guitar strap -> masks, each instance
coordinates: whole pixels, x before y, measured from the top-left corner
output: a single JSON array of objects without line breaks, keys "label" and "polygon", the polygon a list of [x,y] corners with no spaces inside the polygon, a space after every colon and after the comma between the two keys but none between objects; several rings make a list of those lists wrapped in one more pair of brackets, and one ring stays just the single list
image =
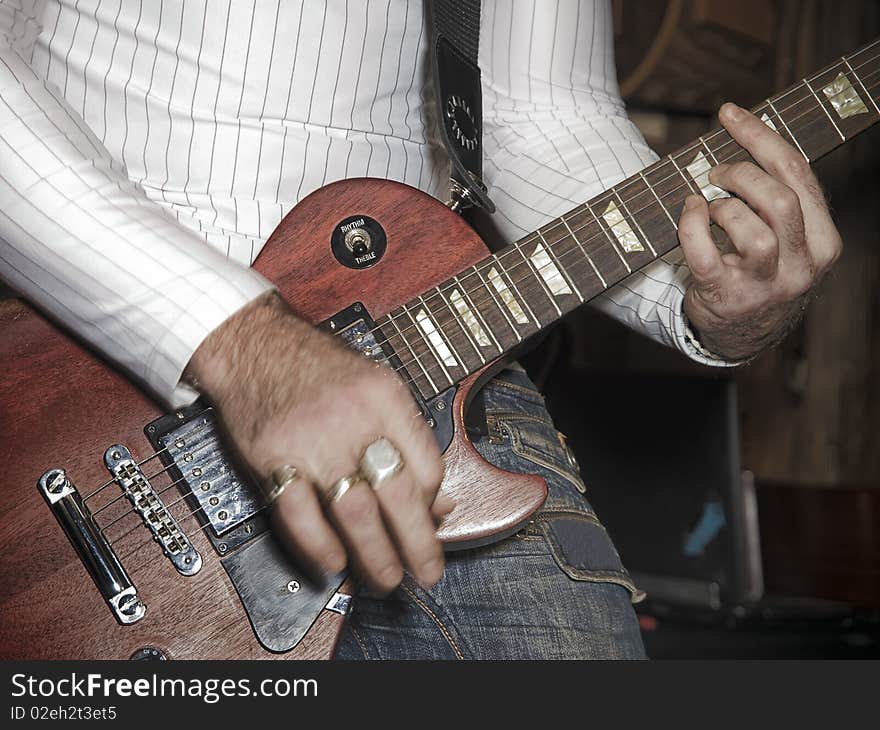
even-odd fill
[{"label": "guitar strap", "polygon": [[480,25],[480,0],[425,0],[431,32],[432,75],[442,136],[450,161],[450,207],[458,213],[471,206],[479,206],[491,214],[496,209],[488,196],[482,178],[482,101],[478,52]]}]

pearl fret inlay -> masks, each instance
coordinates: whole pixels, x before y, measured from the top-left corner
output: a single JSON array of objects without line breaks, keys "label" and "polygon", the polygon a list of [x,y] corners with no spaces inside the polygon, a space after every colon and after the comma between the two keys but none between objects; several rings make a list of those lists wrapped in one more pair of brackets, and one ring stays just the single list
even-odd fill
[{"label": "pearl fret inlay", "polygon": [[527,324],[529,319],[515,297],[507,286],[494,266],[488,271],[488,278],[495,290],[518,324]]},{"label": "pearl fret inlay", "polygon": [[415,318],[420,328],[430,343],[440,360],[448,367],[457,367],[458,363],[442,336],[438,331],[429,315],[423,309],[418,311]]},{"label": "pearl fret inlay", "polygon": [[620,244],[624,252],[630,253],[646,251],[637,236],[613,201],[610,201],[602,216],[608,226]]},{"label": "pearl fret inlay", "polygon": [[490,347],[491,343],[483,328],[478,321],[463,297],[456,288],[449,297],[450,301],[469,330],[475,341],[480,347]]}]

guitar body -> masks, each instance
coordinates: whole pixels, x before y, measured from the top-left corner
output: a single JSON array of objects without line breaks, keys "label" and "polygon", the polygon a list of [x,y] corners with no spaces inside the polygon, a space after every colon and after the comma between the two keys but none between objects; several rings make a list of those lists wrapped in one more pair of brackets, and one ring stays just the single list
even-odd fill
[{"label": "guitar body", "polygon": [[[23,303],[12,299],[0,304],[0,447],[3,457],[0,506],[0,658],[125,659],[150,646],[170,658],[324,658],[332,655],[345,617],[324,609],[296,647],[283,653],[271,653],[257,640],[249,617],[215,547],[192,516],[179,521],[204,561],[195,575],[182,577],[148,538],[145,526],[138,524],[118,553],[148,610],[139,622],[123,626],[115,619],[35,483],[48,468],[62,467],[84,496],[109,479],[101,457],[111,444],[126,444],[136,461],[151,456],[155,450],[143,433],[146,425],[163,415],[156,405],[120,375]],[[305,198],[278,226],[257,261],[256,268],[274,282],[299,315],[317,325],[359,301],[375,319],[487,256],[485,245],[466,223],[440,203],[417,190],[389,181],[361,179],[334,183]],[[442,488],[457,504],[439,530],[448,548],[482,545],[517,531],[543,502],[547,489],[540,477],[515,475],[498,470],[482,459],[468,440],[463,426],[464,410],[478,388],[492,374],[492,363],[460,383],[451,401],[454,432],[444,454],[445,476]],[[375,265],[362,269],[346,268],[334,256],[329,243],[335,225],[351,215],[366,215],[379,223],[387,235],[387,249]],[[178,515],[191,512],[185,503],[177,507]],[[167,492],[168,503],[180,497],[178,492]],[[114,484],[107,493],[120,494]]]}]

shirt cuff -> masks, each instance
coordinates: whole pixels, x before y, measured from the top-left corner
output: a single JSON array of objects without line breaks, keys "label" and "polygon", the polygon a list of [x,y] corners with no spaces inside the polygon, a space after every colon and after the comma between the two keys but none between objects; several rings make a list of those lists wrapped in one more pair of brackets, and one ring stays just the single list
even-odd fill
[{"label": "shirt cuff", "polygon": [[703,365],[714,367],[733,367],[743,364],[747,360],[731,360],[712,352],[703,345],[690,325],[683,308],[684,298],[682,297],[680,305],[674,311],[672,319],[673,332],[677,348],[691,359]]},{"label": "shirt cuff", "polygon": [[148,386],[172,409],[178,409],[192,404],[200,395],[196,389],[181,381],[182,374],[194,353],[207,336],[239,310],[276,286],[254,270],[227,260],[226,265],[214,270],[204,269],[198,273],[197,281],[189,280],[189,286],[180,299],[182,314],[174,325],[155,345],[146,367],[145,378]]}]

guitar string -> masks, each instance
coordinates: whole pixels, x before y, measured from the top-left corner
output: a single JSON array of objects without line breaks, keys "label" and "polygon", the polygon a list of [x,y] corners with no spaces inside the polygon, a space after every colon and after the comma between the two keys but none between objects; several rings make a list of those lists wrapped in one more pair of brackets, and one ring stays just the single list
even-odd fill
[{"label": "guitar string", "polygon": [[[111,521],[102,526],[99,525],[100,531],[103,532],[114,524],[130,514],[138,513],[136,509],[131,508],[127,511],[118,515]],[[123,497],[128,496],[128,492],[123,489],[119,495],[96,511],[90,514],[94,518],[102,511]],[[146,478],[148,482],[157,477],[165,473],[173,467],[177,467],[183,474],[183,470],[180,464],[175,462],[170,464],[154,475]],[[150,485],[153,489],[157,496],[160,496],[173,486],[188,478],[184,475],[165,487],[160,491]],[[207,469],[218,463],[222,456],[218,457],[197,466],[203,469]],[[194,454],[215,444],[209,440],[198,448],[186,453]]]},{"label": "guitar string", "polygon": [[[512,256],[517,259],[524,257],[523,263],[515,265],[528,265],[524,255],[521,250],[523,246],[541,239],[544,234],[548,234],[567,227],[566,217],[571,218],[591,209],[597,202],[613,201],[614,196],[618,195],[618,200],[624,207],[640,196],[645,195],[655,187],[666,181],[684,176],[677,168],[672,174],[653,183],[647,183],[647,189],[637,193],[632,197],[625,200],[621,198],[614,188],[626,182],[626,179],[599,194],[591,201],[591,205],[584,204],[575,208],[556,219],[548,222],[546,231],[541,231],[530,233],[524,238],[509,245],[506,250],[500,252],[471,267],[473,271],[466,271],[457,277],[459,283],[485,272],[495,263],[502,263],[507,257]],[[727,132],[722,129],[710,135],[699,139],[691,145],[667,156],[669,159],[656,163],[655,171],[659,171],[669,165],[675,166],[674,159],[678,159],[700,149],[702,145]],[[816,95],[810,92],[805,97],[782,109],[777,113],[767,114],[768,119],[779,121],[786,132],[798,120],[815,112],[813,108],[800,114],[788,122],[782,117],[782,113],[806,101],[813,103]],[[386,338],[401,337],[405,333],[417,328],[416,324],[408,323],[412,318],[408,311],[395,315],[387,315],[388,320],[385,324],[396,324],[398,320],[404,320],[405,324],[401,327],[396,327],[399,331]],[[736,155],[746,151],[740,147],[732,154],[722,160],[717,160],[717,154],[730,145],[738,145],[734,139],[730,139],[715,150],[711,150],[711,154],[716,157],[716,163],[721,164],[733,159]],[[459,288],[457,284],[451,284],[444,287],[435,287],[437,292],[426,293],[422,299],[424,304],[436,299],[446,293]],[[584,241],[579,241],[576,237],[572,236],[577,244],[583,247],[597,239],[610,239],[609,233],[603,229]],[[683,188],[692,187],[692,183],[685,178],[683,182],[665,193],[660,198],[668,198]],[[559,253],[556,258],[561,262],[562,258],[572,255],[585,253],[577,248],[573,248],[566,253]],[[416,362],[422,365],[420,356],[416,356],[399,366],[398,371]],[[652,202],[633,212],[629,212],[629,217],[633,218],[637,214],[652,207],[656,203]],[[573,234],[598,222],[593,220],[568,231]],[[530,274],[521,279],[510,282],[514,287],[522,282],[534,280]],[[379,332],[385,336],[381,329],[384,324],[380,324],[367,331],[367,335]],[[552,260],[535,269],[539,272],[555,264]],[[495,297],[491,296],[479,300],[479,304],[492,303]],[[879,57],[879,54],[854,68],[859,69]],[[450,312],[457,323],[463,328],[461,316]],[[832,99],[849,92],[849,89],[844,89],[828,98]],[[803,83],[778,98],[798,90],[804,90]],[[569,237],[563,234],[563,238],[547,245],[552,247]],[[436,370],[440,368],[439,364],[430,362],[430,367]],[[876,71],[866,75],[864,79],[870,78],[880,72]],[[865,87],[866,92],[876,88],[877,84]],[[441,309],[452,309],[449,305],[444,301]],[[427,347],[428,352],[422,356],[427,358],[429,354],[433,356],[430,347]],[[612,230],[621,224],[617,223],[608,227]],[[762,106],[769,102],[766,101],[755,109],[760,110]],[[487,287],[483,284],[478,291]],[[781,137],[783,130],[777,130]],[[581,260],[581,256],[577,256],[576,261]],[[768,112],[773,110],[768,107]],[[433,359],[438,360],[434,355]]]},{"label": "guitar string", "polygon": [[[482,269],[479,269],[480,264],[475,265],[473,272],[465,274],[458,278],[459,282],[485,271],[487,266],[491,266],[493,260],[500,264],[504,257],[518,253],[525,259],[525,255],[519,249],[524,245],[543,237],[543,233],[538,232],[537,235],[533,233],[520,241],[513,244],[517,251],[513,251],[503,252],[501,256],[490,257],[489,261],[483,263]],[[439,359],[433,353],[430,347],[427,347],[427,351],[424,355],[420,356],[413,351],[414,357],[408,361],[402,362],[400,366],[396,368],[391,368],[393,372],[398,373],[417,362],[427,374],[429,368],[433,371],[440,369]],[[722,134],[726,131],[722,129],[705,138],[699,140],[691,146],[675,154],[678,157],[685,155],[709,141]],[[768,114],[769,119],[775,118],[785,124],[781,116],[783,111],[786,111],[803,102],[809,100],[812,102],[812,96],[816,96],[812,93],[784,108],[777,113],[772,115]],[[728,161],[745,150],[738,148],[734,153],[721,161],[717,161],[717,154],[726,147],[731,144],[735,144],[735,140],[731,139],[712,152],[716,158],[717,164]],[[586,203],[561,216],[562,224],[556,223],[547,230],[547,234],[565,224],[565,215],[573,216],[579,214],[579,208],[586,208]],[[94,490],[84,497],[84,501],[88,500],[113,484],[117,481],[115,479],[111,479],[103,485]],[[581,242],[575,238],[575,242],[583,246],[598,238],[609,237],[609,234],[605,231],[600,232]],[[169,449],[169,445],[140,461],[136,464],[140,466],[158,457]],[[423,298],[423,302],[427,304],[429,300],[434,299],[445,291],[455,290],[456,286],[451,286],[442,291],[438,286],[436,294],[428,294]],[[466,324],[462,318],[454,313],[449,305],[444,302],[445,308],[449,309],[455,321],[463,331]],[[556,257],[557,261],[562,262],[562,259],[570,254],[584,254],[575,247],[566,252],[560,252]],[[796,91],[803,90],[803,83],[785,92],[775,99],[777,102]],[[398,336],[402,339],[402,334],[415,328],[416,324],[411,324],[402,328],[388,339]],[[880,54],[878,54],[850,69],[854,72],[880,57]],[[518,284],[532,280],[531,274],[518,280],[513,280],[508,274],[511,284],[515,289]],[[673,193],[684,187],[689,187],[691,184],[686,181],[663,195],[664,198],[667,198]],[[612,186],[612,189],[604,191],[597,196],[593,201],[597,201],[603,196],[608,195],[609,200],[615,193]],[[641,195],[645,195],[647,191],[643,191],[625,201],[618,197],[624,208],[627,202],[631,202]],[[578,263],[583,266],[587,265],[589,261],[578,255],[574,260],[574,264]],[[93,514],[96,514],[106,508],[112,503],[125,496],[124,492],[119,495],[110,503],[106,504]],[[496,300],[490,293],[490,296],[479,300],[479,304],[491,303]],[[656,186],[667,180],[675,178],[676,174],[674,173],[652,184]],[[630,217],[634,217],[638,213],[650,208],[653,204],[650,204],[641,208],[634,212],[630,213]],[[879,43],[880,43],[880,38],[867,46],[858,53],[863,53]],[[790,121],[790,125],[802,117],[812,113],[812,108],[810,110],[799,115]],[[658,166],[658,170],[670,164],[674,164],[672,160],[673,155],[670,155],[670,160],[663,162]],[[418,375],[412,378],[403,378],[404,381],[411,385],[416,385],[415,381],[419,377]],[[550,262],[534,269],[537,273],[549,266],[553,266],[554,262]],[[381,324],[369,330],[367,334],[373,334],[381,331]],[[588,227],[592,223],[588,223],[575,229],[568,229],[573,233]],[[422,357],[427,358],[430,354],[435,362],[427,362],[427,366],[422,360]],[[864,80],[879,73],[879,70],[865,76],[861,81],[864,85]],[[389,322],[408,316],[405,314],[394,317],[389,317]],[[551,248],[565,239],[560,239],[551,244],[547,242],[547,246]],[[829,98],[833,98],[849,91],[849,89],[845,89]],[[815,75],[809,79],[814,80],[824,73],[829,73],[829,70]],[[865,86],[866,91],[876,88],[879,84],[875,84],[870,86]],[[148,479],[154,478],[168,469],[170,465]],[[204,424],[190,434],[195,433],[208,426]],[[758,109],[764,104],[769,103],[766,101],[757,107]],[[477,302],[471,298],[472,303],[476,306]],[[842,57],[843,62],[847,63],[846,58]],[[419,413],[414,417],[417,417],[424,414]],[[439,317],[434,316],[437,320],[439,324]],[[443,327],[442,322],[439,326]]]},{"label": "guitar string", "polygon": [[[436,375],[436,371],[440,368],[439,360],[428,346],[427,351],[424,355],[418,355],[413,351],[414,358],[401,362],[400,366],[395,368],[391,368],[392,372],[398,373],[403,370],[416,363],[427,373],[429,370]],[[481,272],[486,270],[487,265],[491,265],[493,259],[500,263],[506,256],[514,254],[514,251],[509,251],[497,257],[491,257],[488,262],[483,262],[482,269],[479,269],[480,264],[474,266],[474,272],[462,275],[458,280],[460,282]],[[700,147],[701,143],[708,141],[722,133],[726,130],[720,130],[714,134],[693,144],[693,146],[677,153],[678,158]],[[726,147],[731,144],[735,144],[735,140],[729,140],[715,150],[713,154],[716,156],[717,163],[726,162],[742,152],[742,148],[737,149],[733,154],[721,161],[718,161],[717,154]],[[518,249],[534,240],[544,237],[542,233],[531,234],[521,241],[515,242],[514,246]],[[84,501],[88,500],[116,482],[115,478],[110,480],[85,496]],[[608,237],[608,233],[604,231],[600,232],[581,242],[575,237],[575,242],[583,246],[598,238]],[[454,313],[451,306],[444,301],[445,308],[448,308],[454,320],[463,331],[466,325],[462,318]],[[586,253],[575,247],[566,252],[561,252],[556,255],[556,259],[561,263],[563,258],[570,255]],[[137,466],[141,466],[146,463],[158,457],[170,448],[170,444],[157,452],[137,463]],[[782,112],[792,108],[798,104],[808,100],[813,101],[809,95],[791,105],[780,110],[778,114],[768,115],[768,117],[775,117],[781,119]],[[471,298],[471,303],[475,305],[497,302],[491,294],[475,302],[476,297]],[[416,325],[412,324],[399,329],[397,333],[388,338],[390,340],[397,336],[403,339],[402,335],[416,327]],[[126,495],[124,491],[114,499],[97,510],[93,515],[96,515]],[[531,274],[518,280],[514,280],[508,275],[511,284],[515,289],[518,284],[532,280]],[[663,195],[666,199],[673,193],[684,187],[689,187],[689,183],[686,181]],[[588,266],[589,260],[579,255],[574,260],[572,265],[577,264],[584,266]],[[429,294],[424,297],[422,301],[426,304],[430,299],[434,299],[440,294],[442,299],[443,290],[437,287],[438,294]],[[644,195],[648,191],[643,191],[625,201],[618,196],[619,200],[625,208],[627,202],[631,202],[636,199],[639,195]],[[880,56],[878,55],[852,68],[853,72],[870,63]],[[611,199],[615,194],[612,187],[612,189],[599,194],[594,200],[598,201],[603,195],[607,195]],[[421,376],[416,375],[415,377],[402,377],[405,382],[411,385],[416,385],[416,379]],[[779,97],[777,101],[794,92],[802,89],[802,85],[795,87]],[[812,109],[799,115],[790,121],[789,124],[794,124],[797,120],[806,115],[812,113]],[[654,205],[650,204],[641,208],[634,212],[630,213],[630,217],[634,217],[638,213]],[[553,266],[553,260],[537,268],[534,271],[539,272],[548,266]],[[572,234],[587,227],[592,223],[588,223],[584,225],[570,230]],[[206,423],[186,435],[190,436],[207,427]],[[573,216],[578,209],[577,208],[560,217],[565,225],[565,215]],[[147,478],[148,480],[154,478],[170,468],[171,465],[153,475]],[[677,177],[673,174],[653,184],[660,185],[663,181]],[[879,73],[879,70],[865,76],[862,80],[863,84],[866,79]],[[561,226],[557,223],[547,230],[548,235],[553,230]],[[561,239],[547,244],[551,248],[565,239]],[[380,331],[381,325],[370,330],[367,334],[374,333]],[[870,86],[865,86],[866,91],[876,88],[879,84],[875,84]],[[444,326],[440,321],[439,317],[433,314],[432,318],[436,319],[441,328]],[[670,161],[662,163],[658,169],[662,168],[671,163],[671,158]],[[434,362],[429,361],[423,363],[422,358],[428,359],[429,354]],[[395,318],[389,317],[389,322],[407,315],[399,315]],[[845,89],[834,95],[835,97],[846,92],[850,89]],[[880,42],[880,39],[864,49],[866,50]],[[446,292],[457,287],[447,287]],[[413,417],[418,417],[424,414],[420,412]],[[525,257],[521,250],[520,252],[521,256]],[[481,317],[485,323],[485,317]],[[758,105],[758,109],[763,105]],[[403,344],[407,344],[405,340]],[[408,376],[409,372],[405,373]]]},{"label": "guitar string", "polygon": [[[139,467],[157,458],[169,449],[171,444],[161,449],[146,457],[140,461],[136,461],[135,465]],[[83,497],[84,502],[95,496],[116,482],[115,477]],[[210,423],[204,423],[197,427],[187,434],[187,437],[191,437],[210,425]],[[202,415],[207,409],[199,412],[196,417]]]},{"label": "guitar string", "polygon": [[[501,252],[500,255],[490,256],[485,260],[473,266],[473,271],[457,276],[458,282],[462,282],[469,278],[491,269],[493,263],[500,262],[508,256],[519,254],[524,259],[521,264],[514,264],[529,266],[521,249],[522,247],[534,241],[543,241],[543,233],[531,234],[525,238],[512,244],[513,250]],[[596,239],[603,239],[610,240],[610,234],[602,228],[598,233],[582,241],[573,236],[576,245],[566,252],[556,252],[555,257],[560,264],[565,259],[573,258],[572,263],[567,262],[567,265],[579,264],[583,266],[589,265],[589,259],[585,257],[585,251],[580,249]],[[443,375],[442,368],[439,363],[439,359],[430,345],[430,339],[425,339],[426,351],[423,355],[418,355],[413,351],[413,358],[403,361],[399,367],[393,368],[393,372],[399,372],[417,362],[425,371],[430,370],[435,375]],[[378,325],[370,330],[365,334],[371,334],[379,332],[389,341],[396,337],[402,340],[405,345],[409,345],[408,341],[403,338],[402,334],[417,328],[417,324],[406,324],[402,327],[396,327],[397,331],[390,335],[386,335],[381,328],[387,324],[396,324],[396,321],[402,319],[407,320],[413,317],[405,310],[403,314],[387,316],[388,321]],[[489,291],[489,296],[478,297],[477,293],[485,289],[488,290],[488,285],[479,282],[483,285],[477,291],[469,291],[464,289],[473,304],[494,304],[500,308],[495,297]],[[428,301],[441,297],[446,292],[453,291],[459,288],[455,283],[444,288],[436,287],[437,293],[426,294],[421,298],[423,303],[427,305]],[[562,224],[552,222],[546,233],[549,234],[554,230],[558,229],[567,223],[566,216],[574,217],[582,212],[575,209],[560,217]],[[535,281],[534,275],[531,271],[523,278],[514,280],[505,269],[501,269],[507,275],[512,287],[516,289],[517,285],[527,282]],[[449,310],[453,320],[463,331],[466,326],[463,317],[454,313],[450,305],[443,301],[442,309]],[[660,200],[668,198],[674,193],[686,187],[691,187],[691,182],[685,181],[661,196],[657,196]],[[614,203],[613,197],[617,194],[613,188],[600,194],[594,198],[594,204],[604,197]],[[747,154],[746,150],[739,148],[730,155],[717,161],[718,165],[732,160],[738,155],[743,153]],[[589,227],[594,224],[599,225],[596,220],[589,220],[584,225],[568,229],[572,234]],[[544,241],[548,247],[552,249],[569,238],[565,235],[552,243]],[[639,213],[652,207],[656,203],[649,204],[633,212],[629,212],[629,217],[633,218]],[[626,200],[620,199],[624,206],[641,195],[646,195],[649,190],[645,190]],[[555,262],[551,260],[534,270],[538,272],[550,267],[555,267]],[[675,155],[679,158],[700,146],[699,142],[692,148],[683,150]],[[793,126],[795,121],[811,113],[812,110],[802,114],[788,122],[789,127]],[[441,330],[444,325],[440,322],[441,318],[429,310],[431,319],[436,321],[440,324]],[[421,375],[417,374],[409,379],[403,378],[408,383],[414,383]],[[730,144],[735,144],[735,140],[731,140],[714,151],[716,153]],[[866,88],[871,89],[877,88],[880,84],[876,84]],[[421,358],[429,359],[426,365]],[[619,224],[608,227],[612,230]],[[645,264],[653,263],[658,257]],[[487,321],[481,313],[480,318]],[[472,345],[470,349],[477,350]],[[670,178],[677,177],[671,174]],[[653,184],[659,185],[659,182]]]}]

